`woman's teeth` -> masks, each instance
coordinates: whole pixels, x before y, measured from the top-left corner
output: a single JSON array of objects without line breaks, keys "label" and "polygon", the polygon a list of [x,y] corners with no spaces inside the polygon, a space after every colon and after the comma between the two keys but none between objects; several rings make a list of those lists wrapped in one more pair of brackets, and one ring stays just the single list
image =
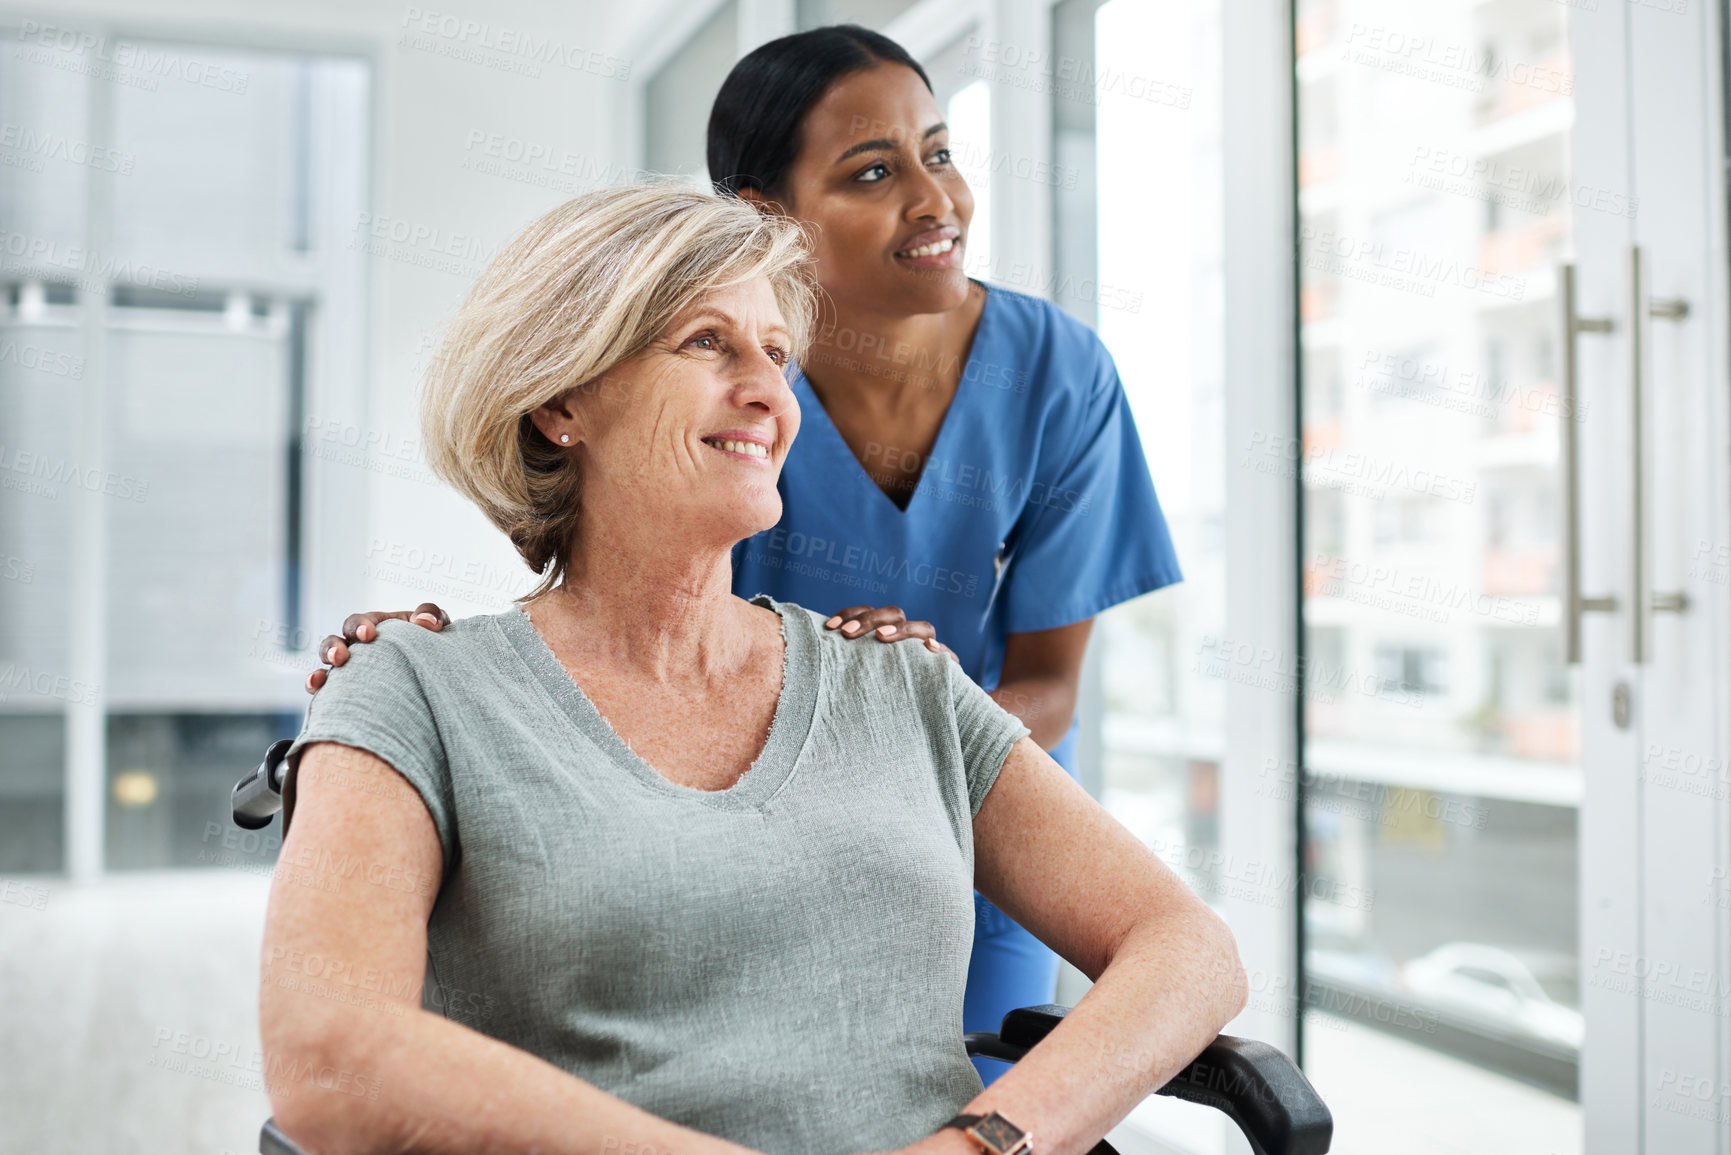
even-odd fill
[{"label": "woman's teeth", "polygon": [[919,247],[901,251],[896,254],[897,256],[915,258],[941,254],[950,251],[954,243],[954,238],[947,238],[942,240],[930,243]]},{"label": "woman's teeth", "polygon": [[705,443],[714,447],[749,456],[761,458],[766,458],[770,455],[768,448],[760,444],[753,442],[722,439],[703,439]]}]

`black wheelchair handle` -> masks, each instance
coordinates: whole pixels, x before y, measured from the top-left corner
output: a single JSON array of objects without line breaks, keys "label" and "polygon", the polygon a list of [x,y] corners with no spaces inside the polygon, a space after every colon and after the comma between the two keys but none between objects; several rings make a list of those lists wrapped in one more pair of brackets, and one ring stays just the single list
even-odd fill
[{"label": "black wheelchair handle", "polygon": [[260,1155],[308,1155],[305,1151],[288,1138],[276,1125],[273,1118],[267,1121],[260,1132]]},{"label": "black wheelchair handle", "polygon": [[[1332,1114],[1295,1063],[1276,1048],[1261,1041],[1221,1035],[1156,1093],[1220,1110],[1235,1122],[1257,1155],[1325,1155],[1332,1142]],[[1063,1019],[1070,1008],[1052,1004],[1014,1009],[1004,1017],[999,1034],[979,1033],[964,1036],[969,1053],[1013,1063],[1021,1058]]]},{"label": "black wheelchair handle", "polygon": [[1258,1155],[1325,1155],[1332,1140],[1332,1115],[1301,1071],[1287,1056],[1266,1042],[1221,1034],[1195,1059],[1157,1093],[1221,1110],[1235,1121]]},{"label": "black wheelchair handle", "polygon": [[231,798],[233,821],[242,828],[254,830],[268,826],[276,813],[282,808],[281,777],[283,760],[293,743],[294,739],[280,739],[271,745],[264,759],[256,769],[234,787]]}]

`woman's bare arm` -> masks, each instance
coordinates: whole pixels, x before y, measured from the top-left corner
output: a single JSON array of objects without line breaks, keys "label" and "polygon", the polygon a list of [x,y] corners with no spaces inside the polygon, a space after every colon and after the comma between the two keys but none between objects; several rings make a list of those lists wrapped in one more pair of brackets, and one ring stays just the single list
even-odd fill
[{"label": "woman's bare arm", "polygon": [[1028,736],[1016,742],[974,820],[977,890],[1095,982],[1058,1027],[969,1104],[968,1113],[997,1110],[1034,1136],[1039,1155],[1080,1155],[1193,1059],[1247,1003],[1247,982],[1233,937],[1224,923],[1165,864],[1100,806]]},{"label": "woman's bare arm", "polygon": [[537,1152],[541,1155],[615,1155],[639,1150],[647,1155],[748,1155],[751,1149],[660,1119],[523,1051],[420,1008],[429,916],[442,872],[442,852],[432,820],[415,789],[380,758],[359,749],[324,742],[308,747],[298,771],[295,817],[273,880],[264,943],[260,1009],[267,1086],[277,1122],[290,1137],[317,1155],[358,1153]]}]

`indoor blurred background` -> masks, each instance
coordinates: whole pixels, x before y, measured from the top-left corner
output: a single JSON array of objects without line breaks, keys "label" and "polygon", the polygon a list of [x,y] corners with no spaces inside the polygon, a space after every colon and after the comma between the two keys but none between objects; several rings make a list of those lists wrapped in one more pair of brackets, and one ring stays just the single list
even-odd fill
[{"label": "indoor blurred background", "polygon": [[[1578,680],[1562,654],[1556,263],[1573,254],[1580,199],[1571,26],[1598,6],[1538,0],[1058,0],[649,0],[633,5],[497,0],[452,11],[376,1],[135,0],[7,7],[0,31],[0,985],[0,1151],[76,1155],[251,1151],[268,1107],[257,1076],[258,943],[278,828],[250,835],[229,823],[228,790],[271,740],[299,729],[313,644],[353,611],[437,601],[455,616],[502,610],[532,583],[503,538],[429,474],[416,436],[415,387],[441,322],[503,241],[558,200],[655,171],[704,183],[704,122],[720,81],[743,51],[790,30],[854,21],[894,36],[926,65],[979,205],[966,262],[979,280],[1052,299],[1102,334],[1129,393],[1186,580],[1104,614],[1093,635],[1084,706],[1084,780],[1112,812],[1226,913],[1245,944],[1253,992],[1242,1028],[1295,1053],[1336,1114],[1336,1152],[1581,1152],[1581,753]],[[1125,1153],[1239,1150],[1218,1115],[1150,1100],[1111,1137]],[[1408,249],[1472,269],[1469,279],[1372,255]],[[1059,1001],[1080,998],[1087,981],[1067,968]]]}]

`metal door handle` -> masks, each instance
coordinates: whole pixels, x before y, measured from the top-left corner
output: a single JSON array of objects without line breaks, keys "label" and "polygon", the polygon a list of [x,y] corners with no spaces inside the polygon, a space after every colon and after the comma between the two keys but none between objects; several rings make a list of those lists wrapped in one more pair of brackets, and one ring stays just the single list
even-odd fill
[{"label": "metal door handle", "polygon": [[1685,591],[1655,593],[1650,590],[1647,572],[1644,404],[1646,333],[1649,318],[1678,321],[1689,315],[1688,301],[1676,298],[1647,298],[1646,293],[1645,254],[1638,244],[1630,247],[1628,275],[1630,327],[1628,345],[1630,392],[1630,422],[1632,538],[1630,639],[1631,661],[1639,666],[1649,660],[1647,615],[1656,612],[1686,613],[1690,601]]},{"label": "metal door handle", "polygon": [[1609,334],[1615,327],[1609,318],[1580,318],[1576,313],[1576,267],[1571,261],[1558,265],[1557,275],[1560,329],[1558,345],[1560,352],[1560,374],[1562,390],[1560,455],[1562,469],[1561,534],[1563,573],[1562,629],[1566,664],[1578,664],[1581,659],[1581,616],[1587,612],[1614,612],[1618,606],[1615,596],[1582,596],[1579,533],[1579,416],[1576,338],[1581,333]]}]

